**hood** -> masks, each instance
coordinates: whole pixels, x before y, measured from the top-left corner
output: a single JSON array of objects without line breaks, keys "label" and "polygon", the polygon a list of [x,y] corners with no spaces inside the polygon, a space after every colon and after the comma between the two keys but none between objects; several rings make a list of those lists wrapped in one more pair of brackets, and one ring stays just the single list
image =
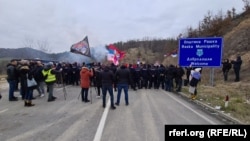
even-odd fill
[{"label": "hood", "polygon": [[89,71],[90,70],[86,67],[82,67],[82,72],[85,73]]}]

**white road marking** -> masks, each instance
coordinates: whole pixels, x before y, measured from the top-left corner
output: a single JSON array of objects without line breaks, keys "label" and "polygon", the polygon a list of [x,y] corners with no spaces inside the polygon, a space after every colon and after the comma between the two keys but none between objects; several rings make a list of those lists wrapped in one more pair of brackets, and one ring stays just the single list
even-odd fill
[{"label": "white road marking", "polygon": [[[212,124],[216,124],[216,123],[206,117],[199,113],[194,110],[185,104],[183,103],[179,100],[170,94],[167,95],[169,96],[176,101],[185,107],[193,112],[207,121]],[[166,93],[168,92],[163,91]]]},{"label": "white road marking", "polygon": [[108,96],[108,100],[109,98],[107,105],[106,103],[106,107],[103,114],[98,127],[97,130],[97,132],[96,133],[93,141],[100,141],[101,139],[101,138],[105,124],[106,119],[109,111],[110,105],[110,99]]},{"label": "white road marking", "polygon": [[9,110],[7,109],[3,109],[5,110],[1,110],[0,113],[3,113]]}]

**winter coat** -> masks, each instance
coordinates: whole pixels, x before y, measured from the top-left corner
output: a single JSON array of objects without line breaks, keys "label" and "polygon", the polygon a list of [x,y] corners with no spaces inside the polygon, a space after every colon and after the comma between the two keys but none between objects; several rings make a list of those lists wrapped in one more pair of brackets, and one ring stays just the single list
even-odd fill
[{"label": "winter coat", "polygon": [[113,72],[106,67],[105,67],[103,71],[102,71],[100,76],[102,77],[100,77],[102,84],[102,86],[112,86],[113,85],[115,81],[115,77]]},{"label": "winter coat", "polygon": [[128,70],[125,66],[121,66],[121,68],[116,71],[115,76],[117,83],[118,84],[130,84],[132,83],[132,79],[131,74],[129,70],[129,68]]},{"label": "winter coat", "polygon": [[81,88],[89,88],[91,83],[91,78],[93,75],[93,71],[88,69],[87,67],[82,67],[81,71],[80,72],[80,76]]}]

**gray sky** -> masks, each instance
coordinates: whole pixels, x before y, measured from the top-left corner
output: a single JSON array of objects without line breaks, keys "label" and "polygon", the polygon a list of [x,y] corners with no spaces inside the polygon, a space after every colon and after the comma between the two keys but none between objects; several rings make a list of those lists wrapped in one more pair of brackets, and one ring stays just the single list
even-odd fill
[{"label": "gray sky", "polygon": [[81,40],[86,36],[88,36],[90,47],[103,47],[108,44],[120,41],[124,42],[137,39],[141,40],[146,37],[160,39],[176,37],[181,33],[185,32],[188,26],[197,27],[199,21],[201,21],[210,10],[214,15],[221,11],[225,14],[227,10],[231,10],[233,6],[236,10],[236,13],[241,13],[244,6],[242,0],[0,0],[0,48],[17,48],[22,47],[29,42],[33,41],[33,46],[36,47],[38,41],[47,42],[51,52],[56,53],[67,51],[69,51],[72,44]]}]

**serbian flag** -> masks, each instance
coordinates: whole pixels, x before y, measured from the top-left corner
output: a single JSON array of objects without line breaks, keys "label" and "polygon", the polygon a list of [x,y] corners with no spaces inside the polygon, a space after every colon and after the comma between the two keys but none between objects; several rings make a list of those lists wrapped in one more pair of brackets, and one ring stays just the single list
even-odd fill
[{"label": "serbian flag", "polygon": [[120,64],[119,63],[118,59],[115,54],[116,54],[116,51],[111,49],[108,49],[107,60],[112,62],[116,65]]},{"label": "serbian flag", "polygon": [[79,42],[72,45],[70,49],[70,52],[83,55],[90,57],[91,56],[90,51],[89,43],[88,41],[88,37],[86,36],[83,40]]},{"label": "serbian flag", "polygon": [[177,51],[178,53],[177,49],[176,49],[172,51],[166,55],[163,56],[165,57],[172,56],[173,58],[177,57]]},{"label": "serbian flag", "polygon": [[125,52],[121,51],[115,46],[112,44],[111,43],[108,47],[109,50],[114,50],[115,52],[116,57],[117,56],[119,60],[123,59],[125,56]]},{"label": "serbian flag", "polygon": [[107,59],[108,61],[112,61],[115,65],[118,65],[119,64],[119,60],[123,59],[125,56],[125,52],[121,51],[115,47],[115,46],[111,44],[111,45],[108,46],[108,50]]},{"label": "serbian flag", "polygon": [[171,56],[174,58],[177,57],[177,49],[171,52]]}]

